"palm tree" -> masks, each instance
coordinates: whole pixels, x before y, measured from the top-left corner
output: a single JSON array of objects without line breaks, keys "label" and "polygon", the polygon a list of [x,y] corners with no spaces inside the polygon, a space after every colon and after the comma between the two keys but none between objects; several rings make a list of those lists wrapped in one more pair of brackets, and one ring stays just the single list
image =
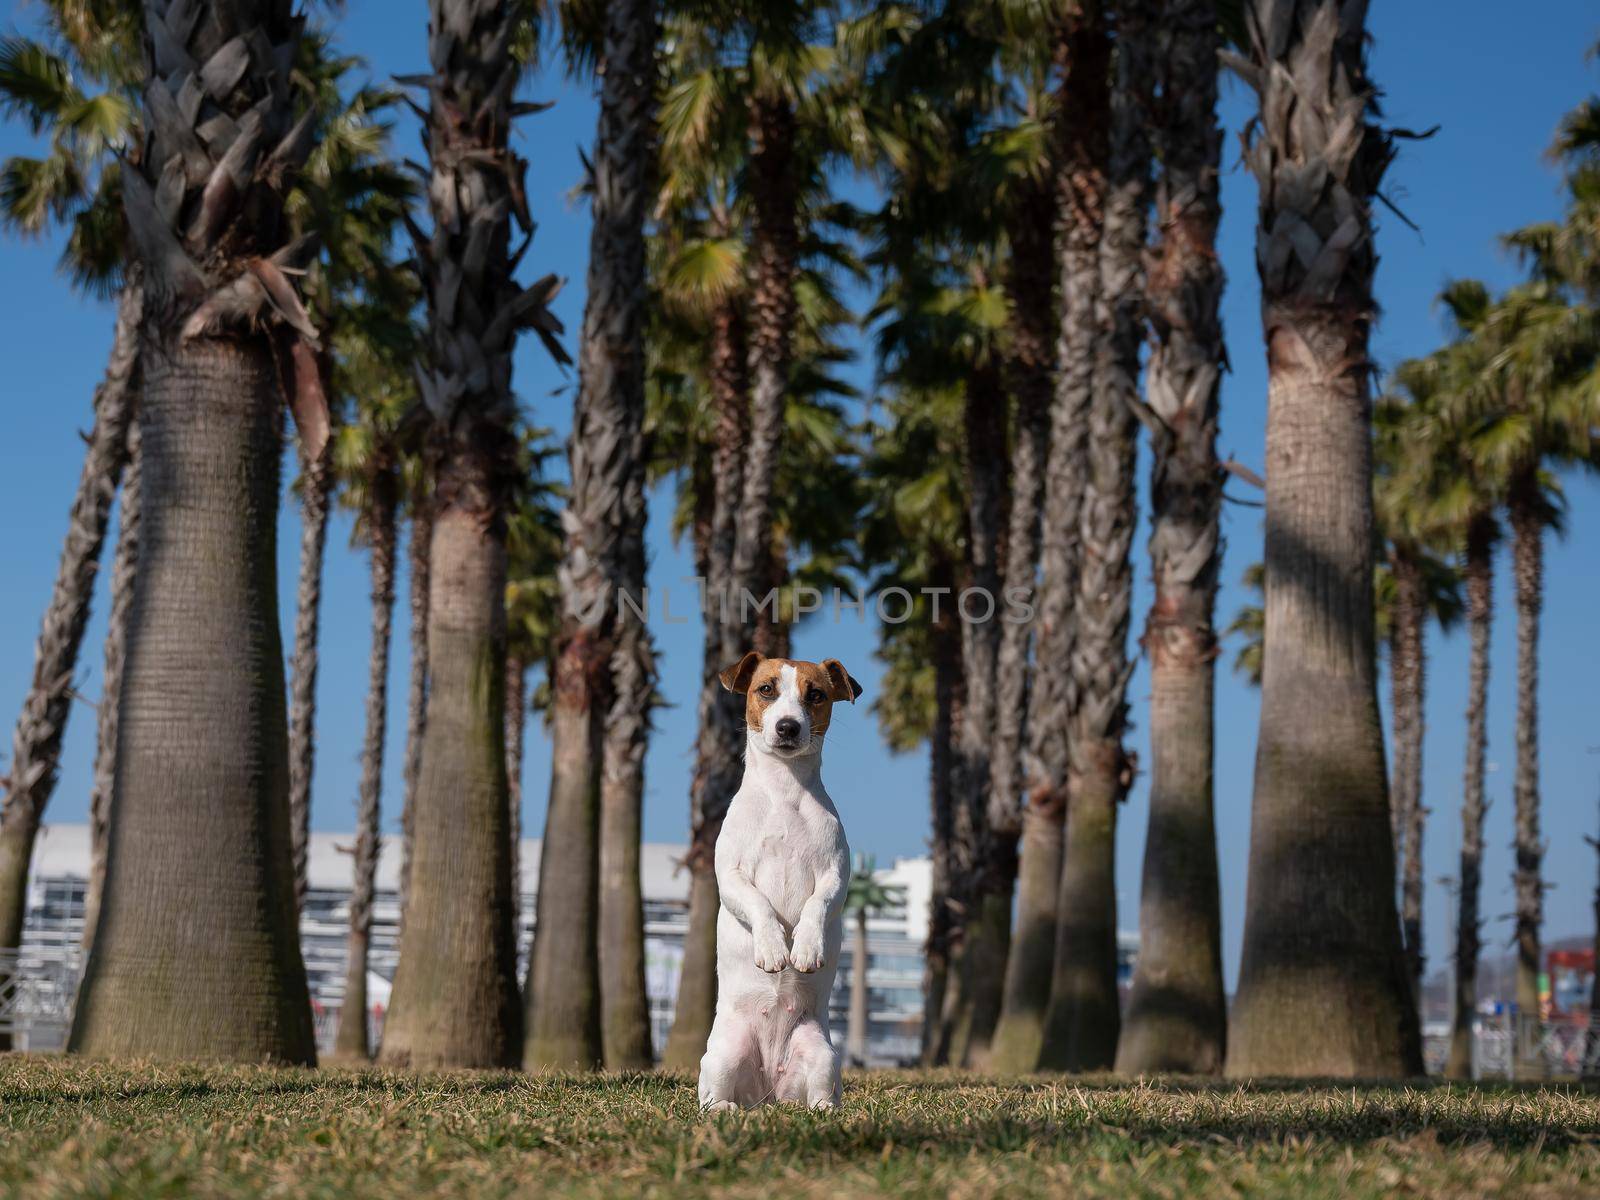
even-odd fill
[{"label": "palm tree", "polygon": [[[1017,164],[1022,171],[1006,206],[1009,385],[1016,399],[1010,473],[1011,499],[1004,580],[1005,601],[1033,604],[1041,549],[1041,523],[1048,474],[1056,319],[1054,297],[1054,236],[1049,172],[1047,99],[1036,87],[1026,92],[1026,109],[1010,140],[1023,146]],[[1002,1072],[1030,1070],[1036,1060],[1053,968],[1056,904],[1062,848],[1063,809],[1049,793],[1030,794],[1022,789],[1022,750],[1028,726],[1030,651],[1034,638],[1033,621],[1007,620],[1002,623],[996,666],[996,709],[988,816],[992,840],[1020,838],[1016,927],[1012,933],[1001,990],[1001,1012],[991,1040],[989,1065]],[[1009,903],[1009,880],[995,888]]]},{"label": "palm tree", "polygon": [[[14,36],[0,39],[0,111],[25,121],[34,135],[49,131],[49,150],[41,159],[15,155],[0,166],[0,223],[25,235],[39,235],[56,222],[72,225],[62,264],[80,288],[107,295],[123,280],[124,245],[119,219],[120,167],[110,155],[130,142],[136,130],[131,94],[136,73],[118,62],[117,51],[130,52],[137,43],[137,22],[125,16],[77,24],[67,21],[56,6],[48,22],[60,50]],[[72,680],[89,614],[99,559],[120,477],[129,458],[129,441],[138,389],[138,333],[144,293],[133,271],[121,287],[111,357],[93,401],[94,418],[56,579],[36,644],[34,675],[15,729],[0,824],[0,953],[18,946],[24,914],[28,870],[38,829],[57,780],[61,746],[71,709]],[[102,713],[116,709],[115,692],[102,691]],[[83,81],[104,86],[99,94],[85,94]]]},{"label": "palm tree", "polygon": [[[555,640],[560,618],[560,585],[557,573],[563,549],[558,499],[565,491],[546,481],[546,462],[560,452],[547,441],[548,430],[530,428],[522,433],[523,464],[519,471],[519,494],[508,519],[506,608],[508,632],[506,663],[505,737],[512,872],[516,892],[514,900],[514,927],[521,932],[521,864],[520,859],[523,759],[527,719],[530,709],[549,711]],[[543,667],[543,682],[531,699],[527,692],[528,670],[537,665]]]},{"label": "palm tree", "polygon": [[649,0],[606,5],[598,62],[601,79],[600,114],[593,161],[590,265],[573,428],[567,556],[562,571],[564,621],[554,672],[552,721],[553,775],[539,882],[542,935],[535,943],[527,988],[527,1065],[647,1067],[652,1059],[644,981],[643,912],[639,878],[639,838],[649,703],[654,690],[654,654],[642,610],[645,594],[644,380],[645,226],[655,138],[655,13]]},{"label": "palm tree", "polygon": [[[954,595],[966,507],[959,446],[950,435],[960,428],[962,397],[956,388],[925,394],[913,389],[896,389],[885,400],[885,420],[870,430],[871,453],[864,468],[871,500],[863,523],[862,556],[881,568],[869,587],[885,604],[908,608],[903,622],[882,624],[878,656],[887,666],[873,709],[888,745],[901,754],[925,742],[929,745],[930,852],[932,868],[924,975],[923,1065],[936,1065],[949,1058],[947,1022],[952,964],[962,938],[954,854],[956,793],[955,748],[965,707],[960,628],[948,602],[935,615],[926,589]],[[911,591],[910,602],[886,594],[893,586]]]},{"label": "palm tree", "polygon": [[121,687],[139,545],[141,452],[138,424],[134,419],[128,432],[128,461],[121,481],[118,511],[118,539],[113,559],[101,695],[89,808],[91,833],[91,865],[85,903],[82,947],[86,953],[92,948],[103,894],[115,775]]},{"label": "palm tree", "polygon": [[1243,958],[1228,1034],[1228,1074],[1404,1076],[1421,1070],[1419,1027],[1404,976],[1394,895],[1394,859],[1377,699],[1371,581],[1373,556],[1367,340],[1373,307],[1372,199],[1393,148],[1373,122],[1374,90],[1365,72],[1365,7],[1326,0],[1260,0],[1245,11],[1250,52],[1236,67],[1259,97],[1261,116],[1245,152],[1260,187],[1258,256],[1270,377],[1267,445],[1265,654]]},{"label": "palm tree", "polygon": [[561,327],[547,307],[560,282],[551,275],[524,289],[513,280],[512,219],[531,237],[523,180],[526,163],[509,148],[509,126],[517,115],[540,107],[512,101],[524,65],[511,54],[520,9],[506,0],[430,0],[429,75],[406,81],[428,87],[426,134],[433,233],[413,232],[430,315],[418,385],[428,417],[432,473],[427,715],[413,816],[413,846],[405,926],[380,1059],[392,1066],[511,1066],[521,1061],[522,1023],[517,976],[504,745],[505,525],[516,473],[516,405],[511,390],[512,352],[519,329],[532,328],[559,362],[567,359],[556,339]]},{"label": "palm tree", "polygon": [[310,828],[311,796],[315,743],[314,732],[321,588],[329,516],[336,476],[326,444],[317,459],[308,459],[302,450],[297,489],[300,497],[301,537],[294,631],[290,660],[289,703],[289,800],[294,862],[296,910],[302,911],[308,884],[307,875]]},{"label": "palm tree", "polygon": [[401,817],[402,851],[399,892],[400,924],[403,930],[411,892],[410,881],[414,847],[415,800],[420,774],[422,744],[425,731],[428,684],[428,637],[432,524],[430,512],[430,487],[423,462],[417,457],[411,458],[406,487],[410,519],[407,559],[410,656]]},{"label": "palm tree", "polygon": [[867,1064],[869,1009],[869,974],[868,919],[904,902],[904,890],[901,886],[884,884],[876,878],[875,858],[862,855],[857,858],[849,883],[844,905],[845,913],[854,917],[854,937],[852,951],[851,986],[846,1047],[846,1057],[848,1065],[864,1068]]},{"label": "palm tree", "polygon": [[368,956],[376,870],[379,856],[382,768],[387,716],[387,692],[401,467],[394,440],[394,425],[413,400],[406,378],[383,380],[384,360],[374,354],[351,358],[350,366],[360,366],[364,394],[358,407],[359,421],[341,427],[330,464],[346,482],[345,500],[358,512],[355,537],[366,545],[370,556],[372,634],[355,845],[353,849],[354,875],[350,899],[346,981],[334,1049],[335,1059],[365,1063],[370,1057],[367,992]]},{"label": "palm tree", "polygon": [[[732,234],[730,205],[712,204],[710,233],[685,245],[668,281],[669,295],[675,292],[687,311],[709,317],[708,387],[714,424],[713,449],[698,457],[711,460],[697,490],[705,519],[695,521],[697,573],[705,580],[706,596],[720,607],[733,593],[733,552],[736,512],[742,487],[743,455],[748,426],[748,373],[744,317],[740,296],[743,286],[743,243]],[[714,846],[726,805],[739,785],[741,729],[735,712],[723,702],[716,673],[727,663],[725,623],[703,609],[703,647],[698,729],[691,789],[691,848],[684,864],[691,870],[690,923],[673,1027],[662,1059],[667,1066],[689,1069],[698,1063],[711,1027],[715,998],[715,927],[719,902],[714,873]]]},{"label": "palm tree", "polygon": [[1479,896],[1482,875],[1483,827],[1487,805],[1484,785],[1487,739],[1486,724],[1493,581],[1493,549],[1500,531],[1491,509],[1478,509],[1465,525],[1462,573],[1465,585],[1465,605],[1470,637],[1466,754],[1463,786],[1461,864],[1458,884],[1455,959],[1455,987],[1451,1046],[1446,1072],[1451,1078],[1468,1079],[1473,1077],[1474,1021],[1477,1009],[1477,973],[1480,944]]},{"label": "palm tree", "polygon": [[1249,685],[1256,688],[1261,687],[1264,656],[1264,630],[1265,564],[1257,562],[1247,567],[1240,582],[1255,596],[1255,602],[1242,606],[1224,632],[1225,636],[1240,635],[1242,642],[1232,664],[1235,672],[1245,677]]},{"label": "palm tree", "polygon": [[817,100],[816,85],[830,52],[806,41],[813,6],[803,3],[748,7],[712,5],[672,20],[663,43],[672,48],[660,114],[661,214],[689,229],[671,231],[668,239],[680,247],[673,286],[712,320],[710,357],[722,451],[711,475],[716,493],[706,506],[706,596],[719,618],[707,624],[695,769],[691,789],[690,920],[674,1027],[663,1057],[668,1066],[690,1067],[700,1059],[714,1005],[714,933],[718,904],[711,858],[723,814],[739,783],[744,738],[737,711],[716,684],[716,671],[752,646],[770,653],[773,625],[744,601],[765,596],[772,576],[774,478],[781,459],[795,347],[798,304],[796,287],[812,212],[821,208],[828,184],[817,165],[828,148],[826,106]]},{"label": "palm tree", "polygon": [[[1501,532],[1497,512],[1503,500],[1503,486],[1494,467],[1492,425],[1465,425],[1448,419],[1441,423],[1438,452],[1452,468],[1441,471],[1451,482],[1435,496],[1439,521],[1453,528],[1460,556],[1470,646],[1466,716],[1467,729],[1461,815],[1462,827],[1454,957],[1455,988],[1451,1043],[1446,1075],[1469,1080],[1473,1074],[1478,961],[1481,944],[1479,905],[1484,837],[1488,686],[1493,587],[1493,553]],[[1477,280],[1459,280],[1447,287],[1439,299],[1450,315],[1456,336],[1452,344],[1408,366],[1423,387],[1447,396],[1470,386],[1483,373],[1482,348],[1469,336],[1489,307],[1489,290]],[[1456,405],[1444,403],[1440,414],[1448,418]],[[1490,433],[1488,442],[1478,440],[1477,434]]]},{"label": "palm tree", "polygon": [[1422,846],[1427,810],[1421,801],[1426,668],[1425,629],[1430,620],[1446,630],[1461,616],[1459,574],[1438,552],[1450,550],[1454,529],[1439,522],[1438,494],[1451,483],[1456,467],[1440,445],[1437,397],[1431,393],[1427,364],[1402,364],[1395,376],[1405,395],[1384,397],[1374,413],[1375,508],[1387,563],[1378,578],[1379,630],[1386,635],[1390,651],[1393,775],[1391,793],[1397,857],[1400,863],[1401,920],[1408,978],[1419,1004],[1424,972],[1422,937],[1423,873]]},{"label": "palm tree", "polygon": [[289,73],[302,25],[280,0],[213,8],[202,22],[190,5],[149,0],[144,21],[165,35],[148,39],[143,123],[149,134],[141,161],[121,174],[129,236],[149,299],[141,336],[142,528],[123,687],[110,845],[101,914],[68,1045],[84,1053],[310,1062],[315,1056],[306,978],[296,940],[282,665],[274,577],[281,378],[309,454],[318,454],[327,428],[326,406],[312,362],[317,338],[285,270],[305,265],[306,243],[283,243],[285,190],[313,146],[314,110],[295,116]]},{"label": "palm tree", "polygon": [[1142,640],[1150,661],[1152,777],[1139,924],[1141,943],[1116,1061],[1119,1073],[1217,1073],[1223,1062],[1226,1028],[1213,793],[1215,608],[1221,553],[1222,472],[1215,453],[1221,376],[1227,360],[1219,312],[1225,277],[1215,252],[1220,210],[1221,133],[1216,116],[1219,25],[1216,0],[1170,0],[1160,8],[1155,51],[1156,86],[1164,97],[1155,108],[1152,136],[1159,167],[1155,203],[1158,240],[1145,288],[1153,334],[1146,386],[1152,450],[1150,555],[1156,594]]},{"label": "palm tree", "polygon": [[1142,264],[1149,199],[1150,148],[1145,133],[1150,68],[1151,14],[1139,0],[1129,0],[1115,8],[1117,36],[1110,104],[1110,146],[1099,257],[1098,322],[1101,332],[1095,354],[1087,471],[1080,525],[1080,567],[1072,620],[1076,627],[1070,668],[1073,699],[1068,739],[1068,773],[1073,782],[1068,804],[1057,925],[1056,964],[1041,1056],[1042,1065],[1078,1070],[1112,1066],[1121,1025],[1117,978],[1114,842],[1117,809],[1131,780],[1133,766],[1123,746],[1127,682],[1133,668],[1127,649],[1132,583],[1130,552],[1136,518],[1134,498],[1135,420],[1143,323]]},{"label": "palm tree", "polygon": [[[1480,425],[1472,437],[1496,456],[1492,463],[1505,484],[1507,518],[1512,537],[1512,566],[1517,617],[1517,765],[1514,785],[1519,1013],[1538,1013],[1543,888],[1541,866],[1537,691],[1538,649],[1543,592],[1543,540],[1546,529],[1560,529],[1562,504],[1559,487],[1546,469],[1549,462],[1594,464],[1600,405],[1591,381],[1600,347],[1600,327],[1593,308],[1572,301],[1556,264],[1535,260],[1536,278],[1486,308],[1471,334],[1488,360],[1486,371],[1456,398],[1463,417]],[[1541,1075],[1544,1066],[1531,1038],[1519,1037],[1518,1075]]]},{"label": "palm tree", "polygon": [[[414,198],[416,188],[395,162],[385,158],[388,128],[382,119],[399,98],[395,92],[363,87],[347,101],[338,92],[344,77],[360,60],[334,53],[324,34],[311,34],[302,41],[297,71],[317,110],[316,146],[307,162],[301,185],[290,197],[287,208],[295,233],[312,233],[323,251],[303,290],[311,319],[332,345],[345,336],[345,327],[354,324],[362,337],[387,336],[396,359],[408,360],[413,339],[399,328],[416,296],[397,280],[387,254],[405,208]],[[321,587],[329,517],[339,476],[331,458],[336,437],[331,436],[316,458],[299,455],[301,531],[294,638],[290,662],[289,723],[289,796],[298,910],[304,906],[315,751],[315,722]],[[347,396],[335,384],[334,353],[325,352],[316,357],[335,432],[349,406]]]},{"label": "palm tree", "polygon": [[1060,869],[1049,861],[1065,851],[1055,843],[1053,824],[1067,812],[1068,752],[1072,708],[1070,670],[1075,630],[1073,613],[1079,578],[1080,525],[1085,486],[1100,282],[1099,247],[1109,145],[1110,48],[1098,0],[1064,6],[1052,41],[1059,74],[1054,101],[1052,176],[1056,274],[1060,304],[1040,551],[1040,586],[1036,601],[1034,659],[1023,760],[1025,790],[1042,821],[1040,872],[1058,877],[1052,919],[1036,919],[1025,936],[1029,945],[1051,940],[1051,975],[1043,999],[1036,984],[1028,1006],[1019,1011],[1020,1032],[1009,1035],[1005,1056],[995,1064],[1010,1070],[1030,1070],[1039,1065],[1052,993],[1065,990],[1059,946]]}]

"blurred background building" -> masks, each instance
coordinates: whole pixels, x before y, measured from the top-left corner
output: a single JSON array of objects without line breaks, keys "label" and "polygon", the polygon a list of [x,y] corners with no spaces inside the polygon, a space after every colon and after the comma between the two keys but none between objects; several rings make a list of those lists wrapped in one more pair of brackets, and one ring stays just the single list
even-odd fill
[{"label": "blurred background building", "polygon": [[[57,824],[41,833],[30,878],[27,915],[21,951],[13,964],[0,963],[0,1022],[9,1022],[19,1049],[54,1049],[64,1042],[82,959],[80,947],[91,857],[88,826]],[[896,886],[902,901],[868,922],[869,1058],[872,1065],[912,1064],[919,1056],[922,1013],[922,978],[931,876],[928,859],[901,859],[877,873],[882,882]],[[330,1049],[343,999],[353,834],[313,834],[308,859],[308,892],[301,920],[301,942],[316,1018],[319,1047]],[[686,846],[648,842],[642,849],[642,886],[645,906],[647,983],[653,1036],[658,1051],[663,1048],[673,1017],[688,920],[689,875],[679,866]],[[385,838],[377,875],[368,987],[373,1033],[379,1037],[398,952],[400,839]],[[527,839],[520,846],[522,904],[519,916],[519,960],[525,971],[536,923],[535,913],[541,842]],[[830,1014],[836,1043],[843,1040],[853,970],[853,927],[848,920]],[[1125,937],[1124,975],[1131,971],[1133,940]]]}]

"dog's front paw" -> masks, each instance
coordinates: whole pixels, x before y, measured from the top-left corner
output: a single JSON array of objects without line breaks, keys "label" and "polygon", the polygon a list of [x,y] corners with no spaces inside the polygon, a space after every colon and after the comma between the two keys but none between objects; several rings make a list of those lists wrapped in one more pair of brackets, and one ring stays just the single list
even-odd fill
[{"label": "dog's front paw", "polygon": [[790,961],[795,970],[804,973],[809,973],[820,969],[824,960],[824,948],[821,936],[812,934],[808,931],[797,931],[790,952]]},{"label": "dog's front paw", "polygon": [[754,954],[756,966],[767,973],[778,973],[790,964],[781,928],[774,927],[756,932],[754,936]]}]

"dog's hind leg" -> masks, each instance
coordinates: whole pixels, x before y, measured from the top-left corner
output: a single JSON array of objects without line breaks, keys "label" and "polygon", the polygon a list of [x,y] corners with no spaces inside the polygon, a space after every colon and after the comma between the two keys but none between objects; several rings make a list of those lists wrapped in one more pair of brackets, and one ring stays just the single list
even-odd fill
[{"label": "dog's hind leg", "polygon": [[698,1092],[700,1105],[703,1111],[721,1111],[737,1107],[749,1107],[760,1102],[760,1051],[755,1032],[745,1020],[733,1013],[721,1013],[716,1017],[700,1066]]},{"label": "dog's hind leg", "polygon": [[840,1077],[842,1057],[817,1019],[809,1018],[797,1025],[790,1036],[787,1053],[781,1067],[776,1098],[782,1101],[802,1103],[811,1108],[832,1108],[840,1105],[841,1091]]}]

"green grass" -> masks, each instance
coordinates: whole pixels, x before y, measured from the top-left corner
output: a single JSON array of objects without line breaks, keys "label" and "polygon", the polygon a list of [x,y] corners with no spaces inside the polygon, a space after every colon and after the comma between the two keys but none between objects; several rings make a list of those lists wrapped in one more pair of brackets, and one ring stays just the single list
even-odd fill
[{"label": "green grass", "polygon": [[407,1196],[430,1192],[450,1195],[819,1197],[879,1193],[940,1196],[1556,1196],[1600,1194],[1600,1094],[1575,1088],[1257,1086],[1171,1081],[1153,1084],[1056,1077],[996,1081],[942,1073],[847,1075],[843,1110],[833,1114],[774,1108],[710,1119],[699,1116],[690,1079],[669,1074],[595,1077],[468,1074],[409,1076],[383,1073],[84,1063],[56,1058],[0,1056],[0,1192],[29,1196]]}]

